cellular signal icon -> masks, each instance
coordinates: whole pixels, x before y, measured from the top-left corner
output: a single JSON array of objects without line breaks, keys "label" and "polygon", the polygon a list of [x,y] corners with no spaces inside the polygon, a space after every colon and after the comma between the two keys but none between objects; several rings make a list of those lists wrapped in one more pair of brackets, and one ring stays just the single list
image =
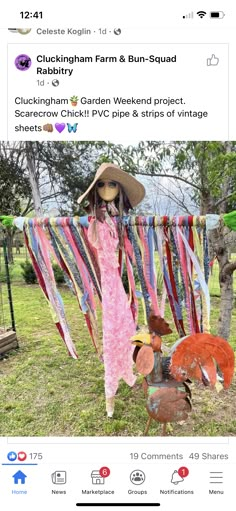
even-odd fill
[{"label": "cellular signal icon", "polygon": [[204,11],[198,11],[197,14],[200,18],[203,18],[207,13]]},{"label": "cellular signal icon", "polygon": [[183,16],[183,19],[192,19],[194,16],[194,12],[193,11]]}]

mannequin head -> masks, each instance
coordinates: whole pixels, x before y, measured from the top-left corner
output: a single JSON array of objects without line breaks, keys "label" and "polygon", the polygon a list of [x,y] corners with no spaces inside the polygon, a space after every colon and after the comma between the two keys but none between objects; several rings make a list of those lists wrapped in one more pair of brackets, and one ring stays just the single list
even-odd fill
[{"label": "mannequin head", "polygon": [[[97,206],[107,207],[107,212],[113,212],[112,214],[119,214],[123,209],[126,215],[130,209],[131,209],[138,205],[143,199],[145,195],[145,188],[136,178],[127,172],[122,170],[116,165],[112,163],[102,163],[97,170],[92,183],[88,187],[86,191],[79,197],[77,202],[81,204],[84,199],[87,199],[87,203],[86,210],[95,213]],[[114,213],[114,205],[118,211]]]},{"label": "mannequin head", "polygon": [[131,175],[112,163],[102,163],[97,170],[93,181],[82,195],[78,199],[79,205],[86,198],[88,203],[84,207],[87,213],[93,215],[95,218],[94,226],[96,231],[96,221],[105,222],[110,225],[112,231],[114,232],[114,223],[110,217],[115,216],[119,217],[116,221],[118,230],[119,242],[119,247],[123,249],[125,229],[123,220],[123,216],[128,214],[130,209],[132,209],[141,202],[145,195],[145,188],[140,182]]},{"label": "mannequin head", "polygon": [[96,185],[97,191],[98,194],[100,198],[106,202],[110,202],[114,200],[119,194],[120,191],[118,183],[115,181],[108,180],[104,179],[105,180],[99,180]]},{"label": "mannequin head", "polygon": [[[102,220],[103,215],[100,215],[100,211],[105,209],[110,215],[117,215],[121,217],[125,214],[127,214],[130,209],[132,209],[128,198],[121,185],[117,182],[110,180],[100,179],[94,186],[90,192],[88,196],[88,200],[89,204],[87,210],[92,214],[98,219]],[[101,182],[101,185],[98,184]]]}]

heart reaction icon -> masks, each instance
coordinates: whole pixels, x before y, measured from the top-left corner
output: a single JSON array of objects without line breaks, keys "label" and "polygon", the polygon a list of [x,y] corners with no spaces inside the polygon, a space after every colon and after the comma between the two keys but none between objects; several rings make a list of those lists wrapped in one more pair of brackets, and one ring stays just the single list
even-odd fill
[{"label": "heart reaction icon", "polygon": [[27,456],[28,455],[24,452],[22,451],[18,453],[18,460],[22,462],[26,460]]}]

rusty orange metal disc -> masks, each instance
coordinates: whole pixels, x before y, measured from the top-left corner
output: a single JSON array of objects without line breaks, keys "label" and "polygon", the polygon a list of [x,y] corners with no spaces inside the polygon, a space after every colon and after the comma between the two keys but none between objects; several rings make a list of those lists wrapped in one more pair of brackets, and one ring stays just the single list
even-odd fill
[{"label": "rusty orange metal disc", "polygon": [[136,365],[137,371],[145,376],[149,374],[152,370],[154,365],[154,355],[152,347],[147,345],[143,345],[140,349],[137,355],[136,361]]}]

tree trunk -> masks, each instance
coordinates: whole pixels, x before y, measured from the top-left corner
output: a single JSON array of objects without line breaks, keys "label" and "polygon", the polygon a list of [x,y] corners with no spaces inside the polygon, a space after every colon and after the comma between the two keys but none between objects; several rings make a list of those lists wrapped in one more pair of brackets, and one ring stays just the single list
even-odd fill
[{"label": "tree trunk", "polygon": [[35,160],[34,156],[33,143],[31,142],[25,142],[26,157],[29,174],[29,178],[31,186],[34,205],[35,211],[35,215],[38,216],[43,216],[43,209],[41,201],[40,193],[37,176],[36,171]]},{"label": "tree trunk", "polygon": [[222,221],[219,228],[209,231],[209,238],[215,255],[216,255],[219,265],[219,273],[220,295],[221,296],[220,303],[220,312],[218,322],[218,335],[228,340],[230,334],[231,319],[233,306],[233,274],[235,267],[235,263],[231,263],[228,258],[228,249],[225,236],[229,230],[224,226]]},{"label": "tree trunk", "polygon": [[221,296],[220,305],[220,313],[218,321],[218,335],[226,339],[228,339],[230,335],[231,319],[232,315],[233,303],[233,273],[228,274],[224,274],[224,270],[221,269],[219,277],[220,283]]},{"label": "tree trunk", "polygon": [[209,190],[203,190],[200,199],[200,215],[207,215],[205,214],[215,213],[214,207],[214,203],[212,200],[212,198]]},{"label": "tree trunk", "polygon": [[[227,163],[226,165],[224,179],[223,178],[222,183],[221,192],[222,198],[224,198],[228,196],[230,189],[231,177],[227,170]],[[225,214],[227,211],[227,200],[224,200],[219,206],[218,210],[220,214]],[[225,154],[230,154],[232,151],[232,142],[227,141],[224,145],[225,150]]]},{"label": "tree trunk", "polygon": [[8,259],[9,264],[13,264],[14,261],[13,256],[13,240],[14,236],[13,229],[11,228],[6,228],[5,234],[6,238],[7,251]]},{"label": "tree trunk", "polygon": [[[209,250],[210,258],[213,259],[215,255],[218,261],[219,267],[220,302],[220,311],[218,321],[218,335],[228,340],[230,332],[233,304],[233,270],[234,272],[233,265],[229,260],[229,255],[227,235],[230,231],[224,225],[221,219],[220,227],[216,229],[209,231],[208,237],[209,239]],[[200,215],[204,215],[218,212],[217,211],[211,195],[211,190],[204,187],[201,197]],[[222,185],[222,197],[226,197],[229,193],[230,177],[226,175],[223,180]],[[226,212],[227,201],[225,201],[220,204],[218,211],[222,214]],[[229,142],[225,142],[225,153],[227,154],[232,151],[232,144]],[[205,178],[203,172],[203,184]]]}]

